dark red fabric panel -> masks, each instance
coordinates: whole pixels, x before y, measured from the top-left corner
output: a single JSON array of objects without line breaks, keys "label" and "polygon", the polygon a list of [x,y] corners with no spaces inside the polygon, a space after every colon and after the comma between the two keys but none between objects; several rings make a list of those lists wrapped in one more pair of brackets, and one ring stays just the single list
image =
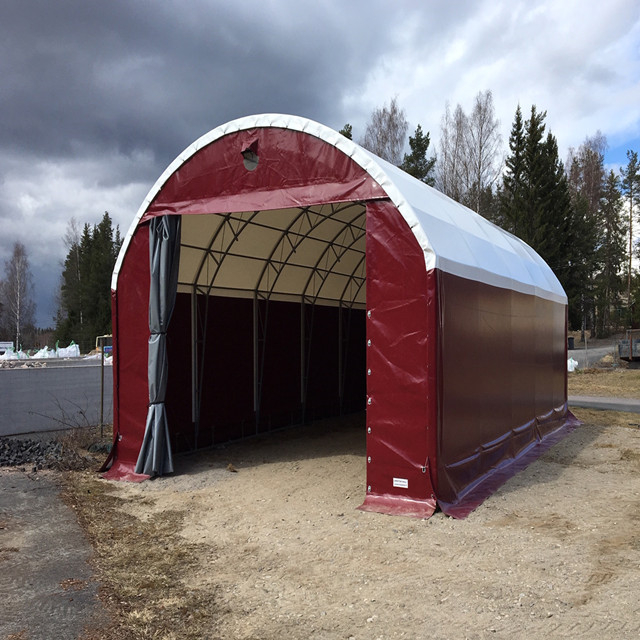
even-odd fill
[{"label": "dark red fabric panel", "polygon": [[[387,197],[384,191],[364,170],[341,151],[321,140],[306,133],[276,128],[256,128],[227,135],[200,150],[180,167],[167,181],[150,205],[143,219],[156,215],[173,214],[194,214],[261,210]],[[256,143],[259,162],[255,170],[249,171],[244,167],[241,151]]]},{"label": "dark red fabric panel", "polygon": [[[261,320],[266,322],[266,334],[259,350],[264,359],[259,422],[257,426],[253,406],[253,300],[213,297],[209,299],[209,312],[204,364],[204,378],[200,428],[197,446],[202,447],[248,436],[299,423],[305,418],[310,420],[340,413],[337,364],[338,342],[338,308],[306,306],[307,331],[310,344],[307,396],[307,411],[304,417],[301,402],[301,372],[300,349],[301,304],[280,301],[259,302]],[[177,452],[194,449],[195,433],[191,418],[191,295],[179,293],[167,336],[169,365],[169,377],[166,404],[173,450]],[[354,310],[350,334],[346,336],[347,367],[343,410],[348,413],[364,408],[365,373],[364,368],[364,310]],[[198,300],[200,318],[204,318],[206,299],[201,295]]]},{"label": "dark red fabric panel", "polygon": [[436,372],[432,370],[437,360],[437,338],[435,331],[434,281],[427,277],[423,253],[407,224],[390,202],[374,202],[367,205],[367,445],[367,498],[361,508],[392,513],[409,513],[426,517],[432,514],[436,504],[431,475],[436,463],[435,445],[437,406]]},{"label": "dark red fabric panel", "polygon": [[312,420],[338,414],[340,410],[339,403],[339,335],[338,324],[339,320],[338,309],[334,307],[321,307],[317,306],[306,310],[308,325],[306,338],[311,342],[306,354],[308,371],[306,410],[306,419]]},{"label": "dark red fabric panel", "polygon": [[149,396],[148,391],[148,340],[149,336],[148,315],[149,283],[150,278],[148,225],[141,225],[135,232],[121,268],[117,291],[112,294],[114,362],[114,435],[116,442],[115,460],[107,476],[113,479],[126,478],[131,479],[144,434]]},{"label": "dark red fabric panel", "polygon": [[287,425],[295,424],[301,421],[301,388],[300,341],[301,307],[299,303],[275,301],[260,301],[261,317],[266,320],[266,331],[261,351],[264,358],[262,374],[262,398],[260,407],[261,421],[259,432]]},{"label": "dark red fabric panel", "polygon": [[442,386],[441,419],[438,440],[438,468],[436,489],[439,503],[445,512],[458,517],[471,511],[498,486],[522,467],[517,461],[548,435],[566,427],[573,421],[566,407],[565,306],[533,296],[491,286],[440,272],[440,332],[442,343]]}]

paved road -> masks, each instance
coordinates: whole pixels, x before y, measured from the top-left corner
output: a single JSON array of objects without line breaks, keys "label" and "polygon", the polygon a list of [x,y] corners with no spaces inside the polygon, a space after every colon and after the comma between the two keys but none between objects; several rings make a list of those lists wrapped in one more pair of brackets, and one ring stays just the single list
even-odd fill
[{"label": "paved road", "polygon": [[572,406],[599,409],[602,410],[610,410],[635,413],[640,413],[640,400],[636,399],[608,397],[584,396],[568,396],[568,404]]},{"label": "paved road", "polygon": [[[48,363],[45,367],[5,368],[0,369],[0,436],[63,429],[78,426],[98,425],[100,421],[101,369],[99,361],[77,361],[75,366],[66,362],[62,366]],[[104,424],[112,422],[112,401],[113,375],[111,366],[104,368]]]},{"label": "paved road", "polygon": [[46,474],[29,474],[5,468],[0,470],[0,559],[2,563],[0,574],[0,638],[21,638],[32,640],[77,640],[87,627],[99,628],[106,616],[97,597],[98,583],[94,581],[88,561],[92,551],[72,511],[61,501],[58,488]]},{"label": "paved road", "polygon": [[609,354],[613,354],[617,355],[616,347],[612,344],[611,346],[584,349],[583,346],[567,352],[567,357],[572,358],[577,361],[580,368],[587,368],[592,366],[605,356]]}]

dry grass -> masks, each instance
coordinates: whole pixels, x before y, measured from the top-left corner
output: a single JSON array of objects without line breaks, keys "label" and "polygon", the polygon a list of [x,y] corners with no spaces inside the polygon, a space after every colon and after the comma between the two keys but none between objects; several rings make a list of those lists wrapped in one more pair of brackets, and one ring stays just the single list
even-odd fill
[{"label": "dry grass", "polygon": [[197,563],[193,547],[180,534],[184,513],[177,511],[165,511],[143,521],[127,513],[126,501],[111,495],[108,484],[86,472],[71,472],[66,475],[65,498],[73,507],[94,548],[94,566],[101,585],[101,598],[111,618],[111,624],[87,634],[92,640],[121,639],[202,639],[204,628],[208,627],[213,616],[218,614],[211,593],[186,587],[182,580]]},{"label": "dry grass", "polygon": [[[61,471],[80,471],[84,469],[94,469],[100,466],[106,457],[111,438],[110,429],[105,429],[101,436],[99,427],[77,427],[60,432],[56,439],[62,446],[62,453],[61,458],[54,466]],[[92,450],[98,445],[97,450]]]},{"label": "dry grass", "polygon": [[635,429],[637,430],[640,426],[640,414],[614,411],[607,411],[577,407],[570,407],[573,414],[584,424],[598,425],[602,427],[619,427]]},{"label": "dry grass", "polygon": [[578,370],[568,374],[568,387],[569,395],[576,395],[607,396],[629,398],[640,398],[640,370],[619,368],[613,369],[594,369]]}]

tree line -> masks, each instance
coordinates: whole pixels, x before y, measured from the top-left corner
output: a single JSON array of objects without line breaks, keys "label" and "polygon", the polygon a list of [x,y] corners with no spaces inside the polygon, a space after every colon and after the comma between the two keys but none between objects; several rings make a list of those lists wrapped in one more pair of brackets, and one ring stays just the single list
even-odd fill
[{"label": "tree line", "polygon": [[59,292],[58,310],[56,315],[55,338],[63,343],[73,340],[79,344],[82,352],[87,352],[95,347],[96,336],[111,334],[111,276],[122,242],[119,227],[114,228],[109,213],[105,212],[100,223],[92,227],[85,223],[81,232],[75,217],[69,222],[64,241],[67,251],[63,267]]},{"label": "tree line", "polygon": [[[546,125],[546,113],[533,105],[526,117],[517,105],[505,155],[491,91],[487,90],[476,95],[471,111],[467,114],[459,104],[452,110],[448,103],[441,121],[439,150],[429,155],[430,133],[419,124],[408,140],[409,153],[403,153],[407,143],[408,121],[396,98],[372,112],[359,144],[478,213],[521,239],[534,248],[555,272],[569,298],[569,328],[590,332],[592,337],[604,337],[625,327],[640,325],[640,276],[632,267],[632,255],[640,257],[640,248],[633,243],[633,225],[640,222],[640,171],[637,152],[628,150],[626,165],[617,173],[605,170],[604,156],[607,146],[606,138],[599,132],[585,140],[578,149],[570,149],[566,163],[560,159],[557,141]],[[339,132],[352,140],[353,128],[348,124]]]},{"label": "tree line", "polygon": [[[81,230],[74,217],[70,221],[63,241],[68,251],[63,266],[57,298],[57,309],[52,340],[66,346],[73,341],[80,345],[81,352],[86,353],[94,348],[96,336],[111,333],[111,311],[110,284],[111,276],[121,244],[119,228],[114,229],[110,215],[106,212],[98,225],[85,224]],[[36,337],[39,331],[35,326],[35,316],[34,283],[25,246],[19,242],[15,242],[11,257],[6,261],[4,277],[0,282],[0,340],[13,342],[16,349],[36,346]]]}]

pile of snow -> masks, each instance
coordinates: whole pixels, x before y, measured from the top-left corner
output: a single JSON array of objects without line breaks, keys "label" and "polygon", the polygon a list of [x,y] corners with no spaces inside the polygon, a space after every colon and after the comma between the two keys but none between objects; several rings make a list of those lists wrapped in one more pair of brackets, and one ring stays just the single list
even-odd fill
[{"label": "pile of snow", "polygon": [[[19,360],[39,360],[53,358],[60,358],[64,359],[81,357],[80,347],[72,341],[68,347],[59,347],[57,343],[55,349],[50,349],[46,346],[39,350],[32,353],[21,350],[8,349],[4,354],[0,355],[0,361]],[[86,356],[82,359],[102,359],[101,353],[100,354]],[[105,364],[110,364],[112,361],[111,354],[105,354]]]}]

